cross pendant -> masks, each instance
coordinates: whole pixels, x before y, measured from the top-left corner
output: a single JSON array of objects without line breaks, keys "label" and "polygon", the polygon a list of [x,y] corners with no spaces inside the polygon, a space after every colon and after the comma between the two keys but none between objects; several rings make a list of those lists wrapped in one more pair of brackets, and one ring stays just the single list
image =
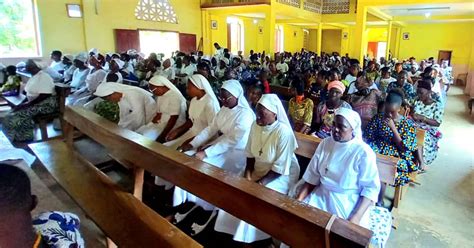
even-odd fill
[{"label": "cross pendant", "polygon": [[259,154],[260,157],[263,153],[262,149],[260,149]]}]

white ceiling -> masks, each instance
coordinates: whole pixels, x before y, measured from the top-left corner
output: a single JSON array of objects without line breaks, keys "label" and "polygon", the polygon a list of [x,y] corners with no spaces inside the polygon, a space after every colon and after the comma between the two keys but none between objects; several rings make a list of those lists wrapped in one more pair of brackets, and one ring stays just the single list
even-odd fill
[{"label": "white ceiling", "polygon": [[461,3],[439,4],[432,4],[410,5],[406,5],[384,6],[380,7],[380,10],[391,16],[409,16],[424,15],[429,12],[432,15],[474,15],[474,2],[469,3]]}]

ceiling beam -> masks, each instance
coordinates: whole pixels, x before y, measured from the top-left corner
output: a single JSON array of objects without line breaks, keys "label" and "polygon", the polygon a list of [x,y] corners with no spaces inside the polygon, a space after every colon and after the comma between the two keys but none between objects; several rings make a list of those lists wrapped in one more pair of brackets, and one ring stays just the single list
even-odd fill
[{"label": "ceiling beam", "polygon": [[368,7],[367,12],[379,18],[384,21],[388,21],[393,19],[393,17],[385,13],[378,8],[376,7]]}]

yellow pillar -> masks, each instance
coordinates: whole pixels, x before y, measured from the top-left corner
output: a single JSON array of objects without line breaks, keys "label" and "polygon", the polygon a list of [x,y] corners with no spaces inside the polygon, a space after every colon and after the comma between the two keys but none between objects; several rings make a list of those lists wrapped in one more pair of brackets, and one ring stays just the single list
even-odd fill
[{"label": "yellow pillar", "polygon": [[267,7],[267,11],[265,11],[264,30],[263,29],[264,35],[264,49],[266,53],[272,57],[275,51],[275,31],[276,19],[275,12],[272,7],[274,5],[271,5]]},{"label": "yellow pillar", "polygon": [[362,5],[362,4],[357,5],[356,24],[354,35],[354,52],[355,58],[359,59],[359,60],[361,64],[363,63],[363,59],[367,49],[367,36],[365,31],[366,27],[367,13],[367,7]]},{"label": "yellow pillar", "polygon": [[322,50],[322,25],[323,27],[322,23],[320,23],[318,24],[317,41],[317,47],[316,52],[320,57]]},{"label": "yellow pillar", "polygon": [[[387,32],[387,47],[385,55],[385,57],[388,61],[389,55],[389,51],[391,50],[390,47],[391,41],[392,25],[392,21],[390,20],[388,21]],[[395,51],[391,51],[393,55],[393,53]]]},{"label": "yellow pillar", "polygon": [[[210,16],[209,11],[205,10],[202,10],[202,31],[203,45],[202,49],[204,54],[213,54],[213,50],[211,33],[210,20]],[[199,45],[199,39],[197,42],[198,42]]]}]

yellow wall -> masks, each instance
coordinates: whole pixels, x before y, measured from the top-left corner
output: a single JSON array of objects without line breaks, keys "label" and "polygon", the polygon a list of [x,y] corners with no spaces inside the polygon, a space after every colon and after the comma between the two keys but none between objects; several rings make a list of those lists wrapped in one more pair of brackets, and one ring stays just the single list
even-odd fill
[{"label": "yellow wall", "polygon": [[[448,23],[426,24],[411,24],[401,29],[401,33],[398,38],[400,39],[399,59],[405,59],[414,56],[419,60],[431,57],[437,58],[439,50],[452,50],[452,63],[454,67],[455,74],[467,72],[468,67],[471,56],[474,31],[472,22],[468,22],[464,23]],[[402,34],[408,31],[410,35],[409,40],[402,40]]]},{"label": "yellow wall", "polygon": [[326,53],[331,54],[332,52],[336,52],[341,53],[341,44],[342,34],[341,30],[337,29],[329,29],[327,30],[323,30],[322,33],[322,51]]},{"label": "yellow wall", "polygon": [[[42,43],[43,55],[47,55],[52,49],[58,49],[68,53],[75,53],[95,47],[104,52],[115,51],[115,46],[114,29],[147,29],[171,31],[194,34],[196,35],[198,43],[202,35],[200,0],[170,0],[178,19],[178,24],[174,24],[139,20],[136,19],[134,13],[136,5],[139,1],[123,0],[103,0],[97,1],[98,5],[98,14],[96,14],[94,0],[38,0],[38,8]],[[83,18],[67,18],[65,3],[82,3],[83,12]],[[226,28],[224,19],[223,25],[219,28]]]},{"label": "yellow wall", "polygon": [[84,51],[86,49],[85,44],[83,24],[83,18],[68,18],[66,10],[66,3],[80,4],[81,0],[42,0],[36,1],[37,5],[40,35],[42,47],[41,48],[43,56],[48,56],[52,50],[61,50],[65,53],[76,53],[80,51]]},{"label": "yellow wall", "polygon": [[282,24],[283,28],[284,36],[284,51],[288,52],[292,52],[292,53],[301,51],[303,47],[304,41],[304,35],[303,28],[296,26],[292,25]]},{"label": "yellow wall", "polygon": [[311,51],[316,52],[317,48],[317,40],[318,30],[316,29],[309,29],[309,45],[308,50]]},{"label": "yellow wall", "polygon": [[368,42],[387,42],[387,37],[388,33],[387,32],[387,28],[368,28]]},{"label": "yellow wall", "polygon": [[[243,51],[245,55],[248,55],[250,50],[252,50],[260,52],[264,50],[264,44],[263,40],[264,32],[260,33],[258,28],[264,26],[264,20],[260,19],[254,19],[258,21],[255,24],[253,18],[243,18],[239,17],[244,23],[244,38],[245,40],[244,51]],[[265,52],[268,54],[268,51]],[[261,30],[264,31],[263,29]]]}]

